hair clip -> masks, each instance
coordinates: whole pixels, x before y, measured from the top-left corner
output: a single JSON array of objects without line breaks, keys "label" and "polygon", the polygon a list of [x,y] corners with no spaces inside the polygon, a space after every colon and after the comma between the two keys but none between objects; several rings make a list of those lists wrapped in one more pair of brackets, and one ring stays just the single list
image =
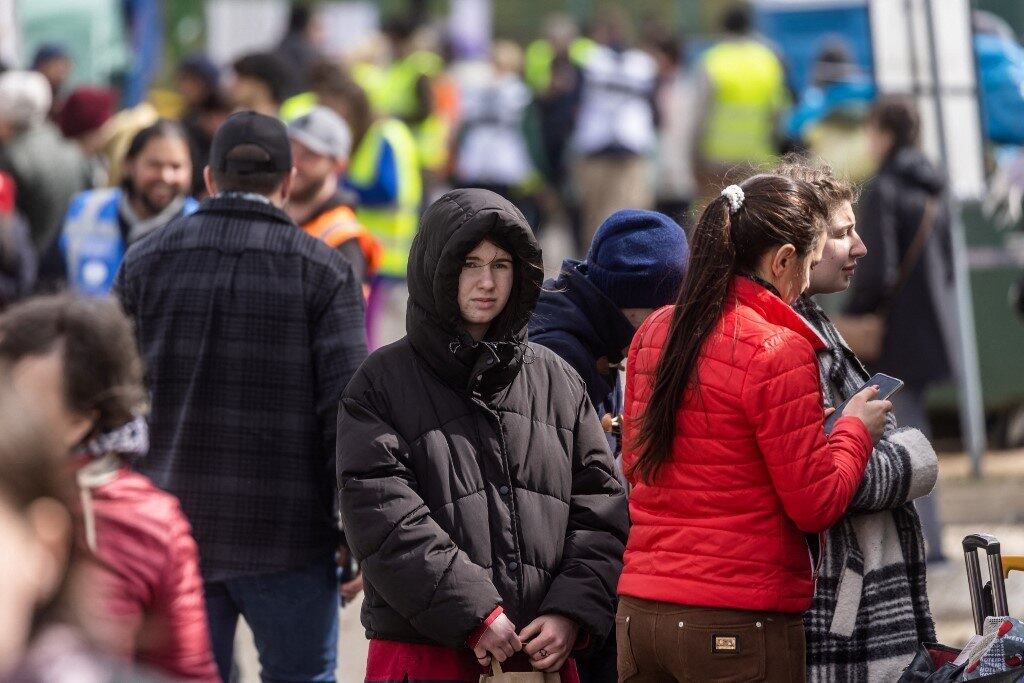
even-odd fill
[{"label": "hair clip", "polygon": [[730,214],[734,214],[742,207],[745,197],[743,190],[740,186],[734,184],[727,187],[721,192],[721,196],[725,197],[728,201]]}]

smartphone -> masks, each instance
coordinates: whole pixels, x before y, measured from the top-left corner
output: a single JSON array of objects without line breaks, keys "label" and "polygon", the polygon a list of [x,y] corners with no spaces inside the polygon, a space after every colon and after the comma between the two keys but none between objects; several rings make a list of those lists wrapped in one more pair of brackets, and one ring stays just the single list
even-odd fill
[{"label": "smartphone", "polygon": [[[859,388],[855,394],[870,386],[879,386],[879,393],[874,400],[887,400],[897,392],[904,385],[903,381],[891,376],[881,373],[877,373],[870,378]],[[842,417],[842,413],[850,399],[848,399],[841,404],[836,409],[825,421],[824,428],[826,434],[830,434],[833,429],[836,422]]]}]

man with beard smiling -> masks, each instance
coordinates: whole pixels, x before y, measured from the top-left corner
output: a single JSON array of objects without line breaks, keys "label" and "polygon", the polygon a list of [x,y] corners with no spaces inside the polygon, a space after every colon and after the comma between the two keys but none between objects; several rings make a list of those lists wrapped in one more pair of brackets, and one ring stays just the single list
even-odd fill
[{"label": "man with beard smiling", "polygon": [[187,137],[179,124],[166,120],[160,120],[136,134],[128,148],[125,161],[125,177],[122,186],[85,191],[73,197],[59,236],[43,259],[40,279],[51,285],[65,281],[68,288],[92,296],[108,295],[125,250],[132,244],[179,217],[193,212],[199,204],[185,194],[191,186],[192,166]]}]

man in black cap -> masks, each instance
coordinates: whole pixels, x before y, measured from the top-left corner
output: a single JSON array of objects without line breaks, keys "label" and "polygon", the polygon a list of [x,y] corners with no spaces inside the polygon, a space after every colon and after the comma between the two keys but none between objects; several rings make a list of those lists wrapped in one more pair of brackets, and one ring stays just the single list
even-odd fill
[{"label": "man in black cap", "polygon": [[339,539],[334,513],[336,412],[341,393],[366,354],[361,288],[347,260],[335,250],[299,230],[284,211],[294,173],[287,130],[279,120],[249,111],[232,115],[215,135],[204,176],[210,196],[194,214],[174,222],[128,249],[114,288],[134,322],[152,390],[151,451],[137,468],[180,499],[199,546],[213,649],[222,678],[229,680],[236,620],[242,615],[254,632],[265,680],[334,681],[338,619],[334,555]]}]

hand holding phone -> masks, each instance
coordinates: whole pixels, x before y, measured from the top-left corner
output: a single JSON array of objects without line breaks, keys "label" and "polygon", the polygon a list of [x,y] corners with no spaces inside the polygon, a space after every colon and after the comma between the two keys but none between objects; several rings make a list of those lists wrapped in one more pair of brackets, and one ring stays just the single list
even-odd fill
[{"label": "hand holding phone", "polygon": [[860,388],[856,394],[845,401],[826,419],[824,427],[826,434],[831,434],[836,422],[843,416],[857,416],[863,421],[871,434],[875,444],[879,440],[884,429],[887,414],[892,407],[888,399],[898,391],[904,384],[901,380],[882,373],[878,373],[873,376]]}]

